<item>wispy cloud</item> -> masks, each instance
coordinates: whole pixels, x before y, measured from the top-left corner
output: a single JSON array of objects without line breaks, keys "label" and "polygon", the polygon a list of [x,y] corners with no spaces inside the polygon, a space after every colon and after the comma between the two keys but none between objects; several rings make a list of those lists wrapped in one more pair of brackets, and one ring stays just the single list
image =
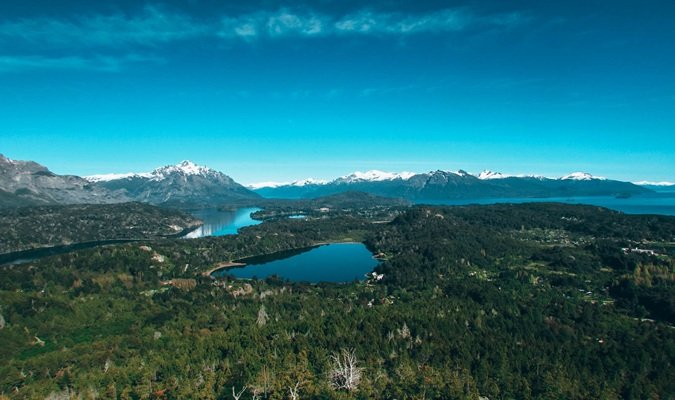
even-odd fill
[{"label": "wispy cloud", "polygon": [[427,33],[457,32],[473,27],[498,27],[507,28],[523,24],[529,19],[521,13],[514,13],[485,16],[477,15],[464,8],[457,9],[446,9],[424,14],[411,15],[399,13],[386,13],[364,10],[340,17],[321,14],[284,9],[277,12],[261,12],[235,17],[223,18],[221,28],[218,33],[220,37],[250,39],[264,36],[272,38],[288,36],[303,36],[307,37],[320,36],[355,35],[409,35]]},{"label": "wispy cloud", "polygon": [[[332,15],[316,12],[310,9],[282,9],[274,11],[260,11],[248,14],[216,16],[211,19],[196,19],[186,14],[155,6],[149,6],[134,14],[96,14],[57,18],[36,17],[32,19],[0,20],[0,71],[9,71],[45,69],[88,69],[104,71],[116,71],[143,58],[156,60],[162,58],[161,46],[191,39],[231,41],[251,41],[263,39],[362,36],[380,36],[385,37],[458,32],[474,28],[508,28],[522,24],[528,19],[520,13],[492,15],[480,15],[463,8],[452,8],[421,14],[388,13],[369,10],[363,10],[344,15]],[[82,54],[98,54],[95,56],[86,56]]]},{"label": "wispy cloud", "polygon": [[0,23],[0,40],[5,42],[12,41],[21,41],[33,46],[56,48],[109,47],[121,47],[131,45],[155,45],[204,35],[208,33],[208,28],[194,21],[186,15],[167,12],[155,7],[146,7],[140,14],[133,16],[119,14],[84,16],[72,19],[53,19],[43,18],[25,19]]},{"label": "wispy cloud", "polygon": [[228,39],[235,38],[252,39],[264,36],[272,37],[295,36],[317,36],[325,34],[330,20],[326,15],[319,15],[309,12],[302,13],[285,10],[281,10],[277,12],[261,12],[235,17],[224,17],[220,27],[217,32],[218,37]]},{"label": "wispy cloud", "polygon": [[82,16],[70,19],[35,18],[0,22],[0,44],[21,41],[34,46],[48,46],[52,48],[95,47],[119,47],[131,45],[150,46],[198,37],[249,38],[264,36],[273,38],[288,36],[369,35],[406,35],[460,31],[473,27],[509,27],[519,25],[528,20],[523,14],[516,13],[481,16],[463,8],[441,10],[424,14],[385,13],[365,10],[343,16],[334,16],[306,10],[293,11],[288,9],[259,12],[235,16],[222,16],[220,24],[198,21],[185,14],[171,12],[155,7],[145,7],[141,13],[131,16],[119,14]]},{"label": "wispy cloud", "polygon": [[28,70],[89,70],[107,72],[116,72],[122,70],[130,64],[146,62],[157,62],[161,61],[152,57],[146,57],[133,54],[119,56],[95,56],[91,57],[73,56],[56,57],[36,56],[0,56],[0,72],[20,72]]}]

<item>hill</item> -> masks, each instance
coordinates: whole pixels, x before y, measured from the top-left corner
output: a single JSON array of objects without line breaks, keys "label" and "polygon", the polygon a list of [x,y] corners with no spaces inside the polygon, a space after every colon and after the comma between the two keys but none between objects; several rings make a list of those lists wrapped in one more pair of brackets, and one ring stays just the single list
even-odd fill
[{"label": "hill", "polygon": [[187,214],[181,212],[139,203],[125,203],[105,205],[72,205],[38,206],[0,209],[0,254],[46,247],[69,245],[86,242],[127,239],[147,239],[176,236],[198,226],[201,222]]}]

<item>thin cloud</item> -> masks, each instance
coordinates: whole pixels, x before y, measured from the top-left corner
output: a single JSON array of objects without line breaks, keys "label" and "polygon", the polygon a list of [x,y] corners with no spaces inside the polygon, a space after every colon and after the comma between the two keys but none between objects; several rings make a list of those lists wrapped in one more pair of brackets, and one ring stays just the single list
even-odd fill
[{"label": "thin cloud", "polygon": [[228,17],[223,19],[218,35],[224,38],[240,38],[248,40],[263,36],[274,38],[289,36],[302,36],[307,37],[349,35],[394,35],[401,36],[428,33],[458,32],[473,27],[507,28],[521,25],[529,20],[521,13],[502,14],[487,16],[479,16],[465,9],[447,9],[419,15],[410,15],[398,13],[386,13],[364,10],[338,18],[329,15],[303,12],[296,12],[283,9],[277,12],[261,12],[235,17]]},{"label": "thin cloud", "polygon": [[446,9],[424,14],[385,13],[365,10],[339,17],[309,11],[294,11],[285,8],[275,12],[259,12],[237,16],[223,16],[218,24],[197,21],[185,14],[171,12],[155,7],[145,7],[138,15],[130,16],[119,14],[83,16],[71,19],[39,18],[0,22],[0,43],[12,44],[21,41],[28,45],[56,48],[97,47],[120,47],[132,45],[151,46],[193,38],[219,37],[249,39],[262,36],[274,38],[289,36],[311,37],[316,36],[349,35],[409,35],[425,33],[457,32],[473,27],[510,27],[522,24],[528,20],[523,14],[515,13],[480,16],[466,9]]},{"label": "thin cloud", "polygon": [[450,9],[422,15],[414,16],[392,13],[379,14],[368,11],[364,11],[344,17],[335,23],[336,32],[341,33],[368,34],[393,34],[404,35],[428,32],[461,31],[474,22],[474,17],[462,10]]},{"label": "thin cloud", "polygon": [[207,27],[195,22],[189,17],[185,15],[167,12],[155,7],[147,7],[138,15],[132,17],[120,14],[84,16],[72,19],[51,19],[45,18],[25,19],[0,23],[0,40],[6,42],[21,41],[33,46],[53,48],[96,47],[122,47],[130,45],[154,45],[201,36],[209,33]]},{"label": "thin cloud", "polygon": [[298,13],[283,9],[277,12],[261,12],[235,17],[226,17],[222,19],[221,27],[216,34],[222,38],[235,38],[252,39],[261,36],[274,37],[295,36],[317,36],[326,34],[330,19],[324,15],[319,15],[312,13]]},{"label": "thin cloud", "polygon": [[157,62],[161,61],[155,58],[139,56],[139,55],[130,54],[128,55],[112,57],[108,56],[83,57],[77,56],[52,57],[38,56],[0,56],[0,72],[22,72],[28,70],[89,70],[105,72],[117,72],[128,66],[129,64],[145,62]]},{"label": "thin cloud", "polygon": [[[520,13],[485,15],[479,15],[464,8],[445,9],[423,14],[388,13],[364,10],[341,16],[330,15],[307,9],[282,9],[275,11],[263,11],[235,16],[222,16],[207,20],[198,20],[186,14],[155,6],[148,6],[132,16],[120,13],[85,15],[58,19],[41,17],[32,19],[0,20],[0,48],[4,48],[4,54],[0,54],[0,72],[45,69],[87,69],[103,71],[117,71],[132,63],[149,60],[161,60],[161,46],[192,39],[233,41],[242,40],[248,42],[261,39],[363,36],[400,37],[413,35],[458,32],[474,28],[481,29],[510,28],[527,22],[528,18]],[[146,54],[144,60],[133,54]],[[22,55],[11,54],[12,48]],[[97,56],[82,56],[94,52]]]}]

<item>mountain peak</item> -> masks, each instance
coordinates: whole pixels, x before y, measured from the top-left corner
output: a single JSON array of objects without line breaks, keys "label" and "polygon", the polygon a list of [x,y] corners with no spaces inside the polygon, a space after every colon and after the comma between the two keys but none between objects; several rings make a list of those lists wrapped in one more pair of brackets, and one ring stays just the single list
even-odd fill
[{"label": "mountain peak", "polygon": [[477,177],[482,180],[497,179],[501,179],[507,177],[502,174],[502,173],[498,172],[494,172],[489,170],[483,170]]},{"label": "mountain peak", "polygon": [[298,187],[309,185],[322,185],[328,182],[329,181],[319,179],[309,178],[305,178],[307,179],[297,180],[295,181],[290,183],[290,185],[295,186],[300,186]]},{"label": "mountain peak", "polygon": [[215,173],[216,171],[210,168],[205,166],[201,166],[189,160],[185,160],[177,164],[161,167],[154,170],[152,174],[157,176],[159,178],[163,177],[169,174],[176,173],[187,175],[209,175]]},{"label": "mountain peak", "polygon": [[601,177],[596,177],[586,172],[575,172],[568,175],[561,177],[560,180],[575,180],[579,181],[600,180],[604,180],[607,178]]},{"label": "mountain peak", "polygon": [[163,180],[175,174],[186,176],[214,176],[221,175],[222,173],[208,167],[199,165],[189,160],[184,160],[177,164],[173,165],[168,165],[157,168],[151,172],[135,173],[113,173],[93,175],[84,177],[91,182],[105,182],[124,179],[130,179],[139,178],[148,179],[156,181]]}]

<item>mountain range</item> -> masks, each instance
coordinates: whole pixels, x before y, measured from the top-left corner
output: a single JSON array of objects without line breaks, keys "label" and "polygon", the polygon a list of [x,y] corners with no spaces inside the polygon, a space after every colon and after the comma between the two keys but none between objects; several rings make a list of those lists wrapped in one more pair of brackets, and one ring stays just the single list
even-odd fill
[{"label": "mountain range", "polygon": [[186,161],[173,165],[158,168],[151,172],[138,174],[118,174],[98,175],[84,178],[70,175],[58,175],[41,165],[31,161],[16,161],[0,155],[0,205],[7,206],[57,204],[100,204],[136,201],[151,204],[189,208],[215,206],[226,204],[249,203],[261,197],[237,183],[231,178],[221,172]]},{"label": "mountain range", "polygon": [[623,196],[651,192],[648,188],[631,183],[607,179],[580,172],[557,178],[549,178],[538,176],[509,176],[496,172],[486,171],[473,175],[461,170],[455,172],[438,170],[425,173],[402,172],[394,173],[379,171],[356,172],[330,181],[311,179],[287,183],[268,182],[244,187],[222,172],[187,161],[158,168],[145,173],[107,174],[84,177],[55,174],[46,167],[32,161],[16,161],[0,155],[0,206],[42,205],[49,204],[102,204],[135,201],[152,204],[186,208],[212,207],[224,205],[255,205],[265,198],[313,198],[357,191],[379,196],[399,198],[417,202],[462,199],[524,197]]},{"label": "mountain range", "polygon": [[425,173],[413,173],[409,172],[393,173],[374,170],[365,172],[357,172],[329,181],[321,181],[310,179],[283,184],[268,183],[248,186],[255,192],[267,198],[311,198],[349,191],[361,191],[381,196],[392,197],[399,197],[415,201],[435,201],[447,199],[462,199],[528,197],[605,196],[622,196],[650,192],[651,190],[631,183],[607,179],[580,172],[573,173],[560,178],[548,178],[540,176],[510,176],[495,172],[484,171],[477,175],[473,175],[461,170],[455,172],[438,170]]}]

